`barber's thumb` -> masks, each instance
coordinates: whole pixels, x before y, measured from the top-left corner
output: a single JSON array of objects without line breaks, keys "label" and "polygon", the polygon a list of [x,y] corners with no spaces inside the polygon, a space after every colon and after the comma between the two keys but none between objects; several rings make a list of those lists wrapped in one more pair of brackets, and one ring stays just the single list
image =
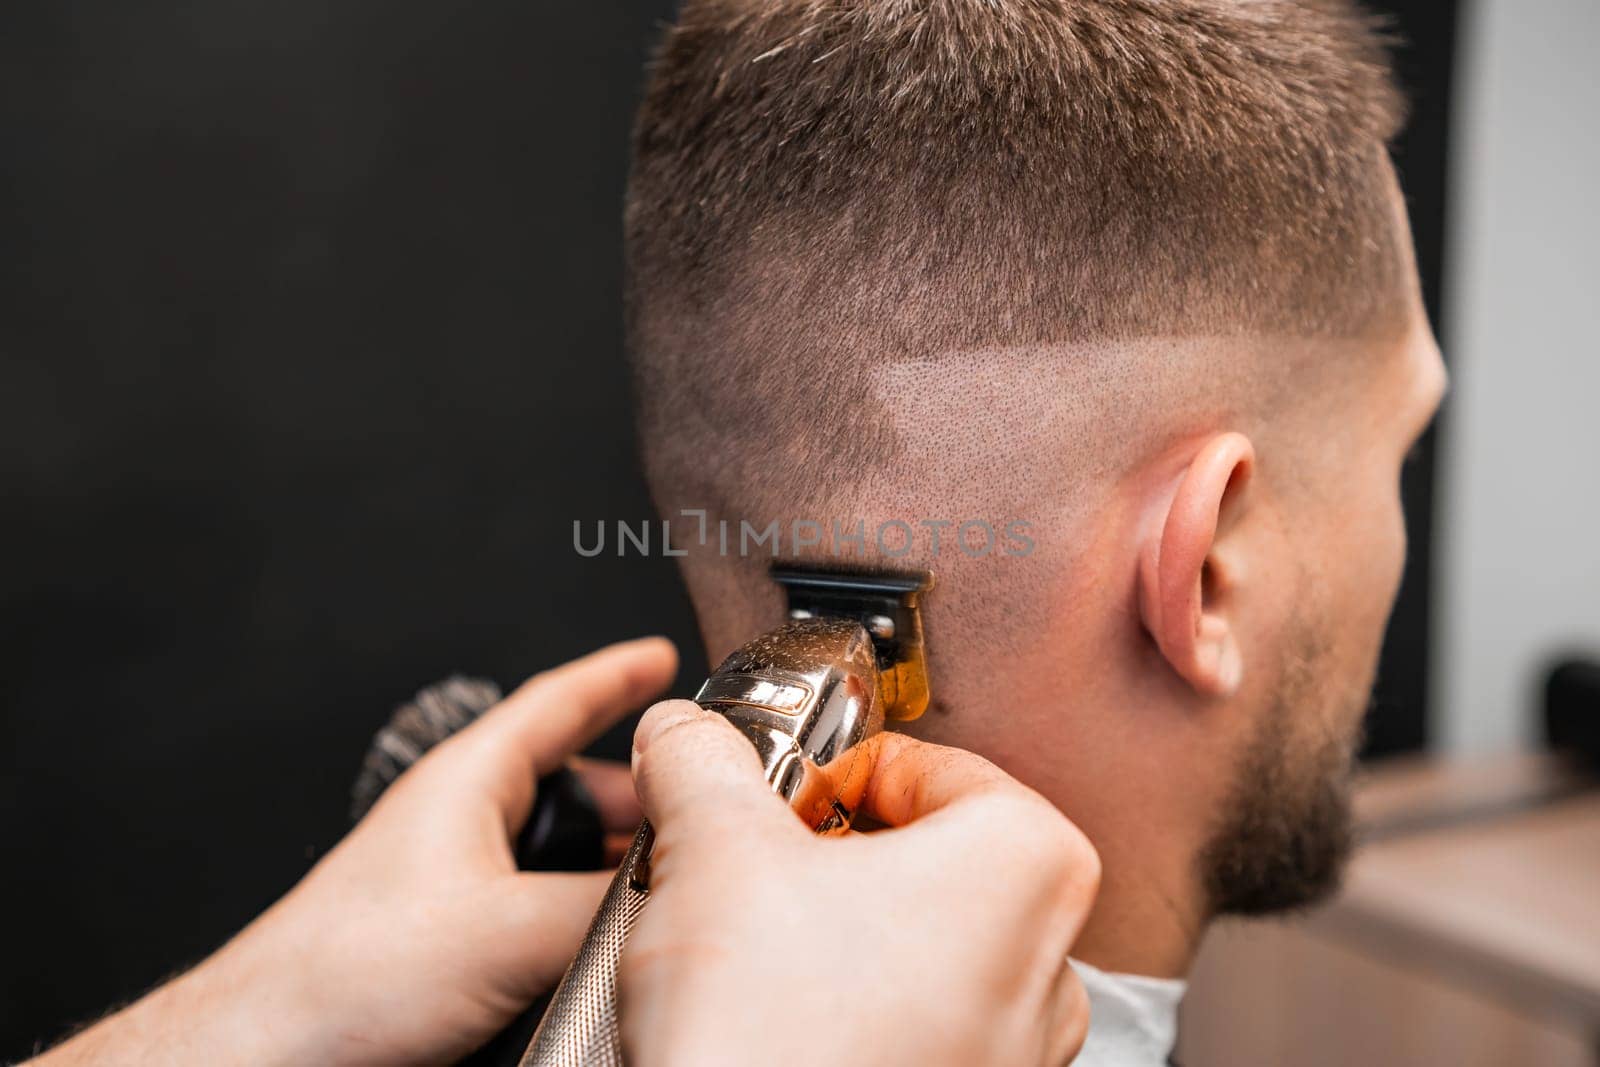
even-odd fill
[{"label": "barber's thumb", "polygon": [[634,782],[645,817],[655,826],[658,836],[675,836],[706,824],[726,825],[729,819],[769,820],[787,815],[787,808],[775,797],[765,779],[756,749],[727,719],[688,700],[670,700],[656,704],[645,713],[635,733],[632,756]]}]

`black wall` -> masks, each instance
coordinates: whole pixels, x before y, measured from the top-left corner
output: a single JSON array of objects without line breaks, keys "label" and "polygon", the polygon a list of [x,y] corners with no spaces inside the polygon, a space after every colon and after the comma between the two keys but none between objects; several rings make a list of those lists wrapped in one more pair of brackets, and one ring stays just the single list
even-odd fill
[{"label": "black wall", "polygon": [[2,582],[5,882],[14,893],[0,933],[0,1059],[203,955],[293,882],[345,828],[346,790],[371,730],[418,685],[462,669],[508,683],[613,638],[666,630],[700,656],[670,560],[579,560],[570,549],[572,518],[647,516],[649,506],[635,470],[619,348],[619,213],[628,129],[647,47],[666,3],[166,2],[57,3],[7,7],[0,44],[5,193],[0,248],[0,481],[6,548]]},{"label": "black wall", "polygon": [[[0,512],[5,564],[0,570],[0,793],[8,906],[0,930],[0,1059],[16,1055],[206,953],[287,887],[343,832],[347,787],[369,734],[415,686],[461,669],[508,683],[608,640],[657,630],[678,638],[691,665],[701,656],[670,561],[574,557],[570,520],[648,515],[633,456],[620,355],[618,221],[628,127],[647,48],[670,3],[347,0],[335,4],[253,0],[9,3],[0,19]],[[1401,151],[1430,292],[1437,292],[1450,5],[1416,3],[1404,13],[1419,120]],[[1426,629],[1425,566],[1413,573],[1390,646],[1373,743],[1384,750],[1421,741]],[[1425,504],[1430,465],[1407,488]],[[1425,506],[1412,533],[1426,556]]]}]

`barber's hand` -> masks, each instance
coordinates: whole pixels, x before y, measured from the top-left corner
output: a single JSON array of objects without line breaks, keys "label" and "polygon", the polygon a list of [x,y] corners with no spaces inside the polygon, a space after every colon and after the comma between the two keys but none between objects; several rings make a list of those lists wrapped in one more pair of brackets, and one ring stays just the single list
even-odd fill
[{"label": "barber's hand", "polygon": [[1098,888],[1099,858],[1085,836],[1045,800],[976,755],[887,734],[872,743],[875,766],[861,811],[892,828],[825,839],[812,835],[765,783],[754,748],[723,718],[684,701],[670,701],[649,710],[635,736],[635,784],[656,833],[649,900],[620,960],[621,1025],[630,1064],[642,1065],[831,1064],[1063,1064],[1080,1049],[1089,1020],[1086,994],[1066,961]]},{"label": "barber's hand", "polygon": [[[397,780],[356,828],[289,893],[219,952],[198,967],[50,1053],[42,1064],[370,1064],[435,1063],[454,1060],[494,1035],[543,990],[554,984],[575,952],[611,876],[605,872],[578,874],[522,873],[515,866],[510,842],[530,812],[537,778],[555,768],[623,715],[661,693],[675,675],[676,655],[669,642],[656,638],[619,644],[535,677],[473,724],[440,744]],[[641,817],[627,767],[578,760],[574,766],[594,794],[608,830],[632,831]]]}]

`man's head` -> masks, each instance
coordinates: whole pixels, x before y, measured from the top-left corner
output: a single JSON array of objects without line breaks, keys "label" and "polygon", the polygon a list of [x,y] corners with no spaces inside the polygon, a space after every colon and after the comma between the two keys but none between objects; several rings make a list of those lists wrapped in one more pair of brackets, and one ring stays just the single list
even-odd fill
[{"label": "man's head", "polygon": [[1397,470],[1436,402],[1442,370],[1418,300],[1407,225],[1384,145],[1398,124],[1399,104],[1371,20],[1340,0],[688,0],[660,50],[639,119],[627,208],[628,314],[647,474],[662,512],[705,508],[711,536],[685,544],[684,572],[714,658],[779,617],[780,598],[766,577],[772,545],[749,537],[778,522],[781,553],[933,570],[940,583],[926,605],[935,704],[917,731],[985,754],[1054,800],[1088,832],[1105,857],[1105,894],[1160,898],[1191,925],[1216,910],[1261,910],[1297,903],[1336,869],[1337,798],[1404,556]]}]

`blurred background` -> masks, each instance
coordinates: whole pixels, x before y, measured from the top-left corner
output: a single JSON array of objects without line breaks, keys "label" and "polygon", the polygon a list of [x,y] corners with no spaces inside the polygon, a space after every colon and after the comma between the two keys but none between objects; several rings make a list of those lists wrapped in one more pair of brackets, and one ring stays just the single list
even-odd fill
[{"label": "blurred background", "polygon": [[[665,631],[686,654],[680,693],[698,681],[702,654],[670,559],[574,555],[571,521],[649,516],[631,441],[619,318],[619,214],[631,114],[666,2],[511,3],[21,0],[0,15],[0,657],[0,804],[9,905],[0,918],[0,1060],[17,1057],[208,952],[295,881],[345,830],[349,786],[371,732],[419,686],[459,670],[510,684],[613,638]],[[1391,1],[1414,119],[1395,152],[1408,194],[1428,303],[1455,379],[1440,429],[1405,475],[1412,560],[1388,639],[1369,731],[1368,837],[1345,897],[1309,921],[1221,932],[1203,960],[1184,1017],[1183,1063],[1595,1063],[1600,1031],[1600,816],[1570,763],[1549,754],[1547,710],[1592,723],[1593,675],[1557,661],[1600,661],[1600,434],[1596,315],[1600,83],[1588,54],[1600,35],[1594,0]]]}]

